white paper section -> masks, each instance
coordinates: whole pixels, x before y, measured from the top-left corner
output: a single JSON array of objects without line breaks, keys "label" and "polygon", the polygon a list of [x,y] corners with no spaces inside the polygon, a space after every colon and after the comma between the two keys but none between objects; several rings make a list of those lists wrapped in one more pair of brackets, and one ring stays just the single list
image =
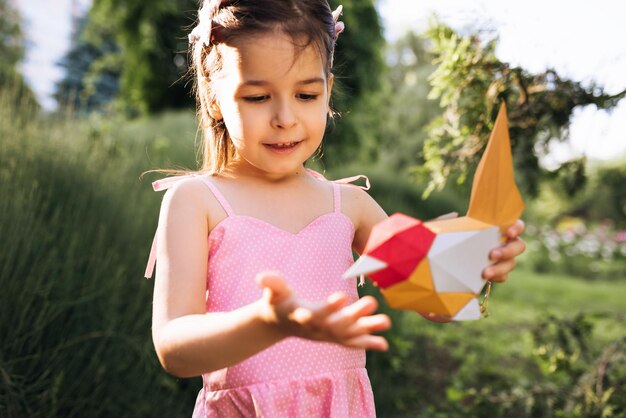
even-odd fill
[{"label": "white paper section", "polygon": [[437,234],[428,256],[435,289],[439,292],[465,292],[478,293],[484,286],[486,281],[482,279],[482,270],[491,263],[488,257],[490,251],[500,245],[500,235],[498,227],[493,227],[482,230],[444,233]]},{"label": "white paper section", "polygon": [[481,316],[479,301],[475,298],[469,301],[451,320],[457,321],[474,320],[478,320]]},{"label": "white paper section", "polygon": [[342,278],[347,279],[357,277],[361,275],[365,275],[382,269],[387,267],[387,263],[384,262],[374,257],[367,255],[362,255],[342,276]]}]

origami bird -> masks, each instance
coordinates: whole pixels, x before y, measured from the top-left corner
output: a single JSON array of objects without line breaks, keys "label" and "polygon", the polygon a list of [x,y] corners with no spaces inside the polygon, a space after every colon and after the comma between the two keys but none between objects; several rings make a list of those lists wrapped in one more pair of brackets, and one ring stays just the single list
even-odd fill
[{"label": "origami bird", "polygon": [[395,214],[374,226],[361,257],[343,274],[344,279],[366,274],[380,289],[391,308],[412,310],[425,314],[435,314],[455,320],[466,320],[479,319],[481,315],[478,297],[487,282],[482,278],[482,270],[490,264],[489,252],[501,244],[503,232],[519,218],[524,209],[524,204],[514,179],[513,167],[505,104],[502,103],[486,149],[477,168],[473,181],[468,213],[463,217],[425,222],[400,213]]}]

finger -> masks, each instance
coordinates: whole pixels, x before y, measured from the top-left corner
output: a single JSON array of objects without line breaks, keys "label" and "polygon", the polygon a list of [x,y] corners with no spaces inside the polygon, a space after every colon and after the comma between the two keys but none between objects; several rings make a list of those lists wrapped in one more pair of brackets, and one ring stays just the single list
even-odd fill
[{"label": "finger", "polygon": [[307,308],[303,307],[299,307],[289,314],[290,319],[302,325],[306,324],[312,321],[314,316],[313,311]]},{"label": "finger", "polygon": [[514,239],[516,238],[524,232],[525,228],[525,224],[523,220],[519,219],[507,230],[506,235],[507,239]]},{"label": "finger", "polygon": [[377,315],[367,316],[360,318],[346,330],[344,338],[353,338],[360,335],[370,334],[383,331],[389,329],[391,326],[391,320],[386,314],[378,314]]},{"label": "finger", "polygon": [[315,312],[315,316],[320,320],[324,319],[333,313],[345,307],[348,302],[349,298],[345,293],[341,292],[335,292],[328,297],[325,304],[324,304]]},{"label": "finger", "polygon": [[360,335],[362,336],[355,337],[343,342],[342,344],[349,347],[355,348],[376,350],[377,351],[387,351],[389,347],[387,340],[383,336],[365,335]]},{"label": "finger", "polygon": [[498,282],[503,282],[507,280],[507,274],[511,272],[514,268],[516,264],[516,261],[513,257],[512,259],[504,260],[490,266],[483,270],[483,278],[493,281]]},{"label": "finger", "polygon": [[378,304],[375,298],[371,296],[366,296],[330,315],[326,321],[326,325],[339,329],[342,327],[346,328],[353,323],[360,317],[369,315],[377,309]]},{"label": "finger", "polygon": [[526,248],[526,244],[521,238],[517,238],[491,251],[489,256],[492,261],[498,261],[513,258],[523,253]]},{"label": "finger", "polygon": [[259,273],[255,278],[258,285],[263,288],[265,293],[268,295],[269,303],[274,304],[278,304],[292,296],[293,293],[289,287],[283,275],[278,272],[267,271]]}]

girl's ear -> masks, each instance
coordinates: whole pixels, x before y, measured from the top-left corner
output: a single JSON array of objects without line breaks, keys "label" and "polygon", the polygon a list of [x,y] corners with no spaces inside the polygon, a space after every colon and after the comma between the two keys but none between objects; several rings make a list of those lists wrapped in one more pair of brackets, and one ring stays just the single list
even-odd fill
[{"label": "girl's ear", "polygon": [[213,101],[210,105],[208,110],[211,117],[216,120],[220,120],[223,118],[219,104],[215,101]]}]

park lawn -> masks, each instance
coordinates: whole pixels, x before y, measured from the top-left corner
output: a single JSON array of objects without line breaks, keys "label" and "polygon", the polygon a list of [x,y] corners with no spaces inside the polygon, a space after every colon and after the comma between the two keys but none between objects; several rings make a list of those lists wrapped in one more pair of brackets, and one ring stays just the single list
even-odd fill
[{"label": "park lawn", "polygon": [[517,269],[506,283],[494,285],[489,302],[489,316],[478,321],[458,322],[447,324],[430,323],[419,316],[410,312],[404,314],[403,328],[408,339],[413,332],[431,336],[439,346],[451,349],[484,351],[494,357],[529,356],[534,348],[531,331],[542,321],[551,317],[562,318],[573,318],[579,314],[585,314],[594,327],[592,337],[595,345],[600,349],[608,343],[626,335],[626,280],[596,281],[555,274],[536,273],[528,270]]}]

